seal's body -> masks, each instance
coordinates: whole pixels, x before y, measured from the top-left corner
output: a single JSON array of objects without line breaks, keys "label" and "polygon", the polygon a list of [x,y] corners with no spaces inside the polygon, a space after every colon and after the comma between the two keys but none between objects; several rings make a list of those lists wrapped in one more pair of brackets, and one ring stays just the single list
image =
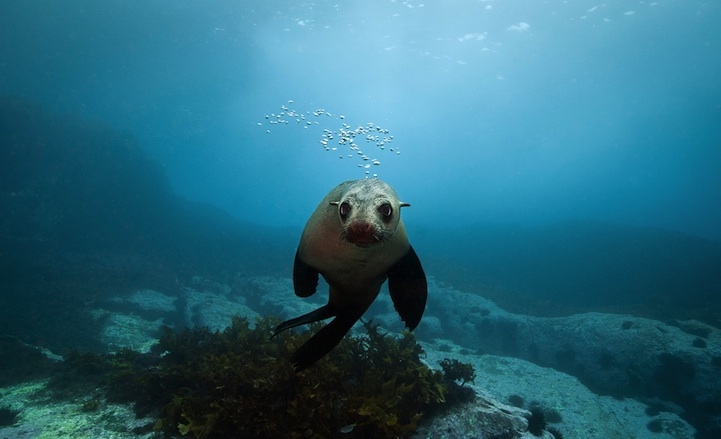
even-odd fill
[{"label": "seal's body", "polygon": [[332,350],[376,298],[383,283],[388,278],[390,293],[396,309],[409,329],[414,329],[422,317],[427,296],[427,283],[420,261],[408,241],[404,225],[400,218],[400,208],[409,204],[401,202],[393,189],[383,181],[374,178],[344,182],[332,190],[320,203],[309,219],[302,234],[294,262],[293,277],[295,294],[305,298],[316,292],[319,272],[330,285],[328,304],[308,314],[286,321],[276,328],[275,333],[300,325],[336,317],[294,353],[293,362],[297,371],[303,370]]}]

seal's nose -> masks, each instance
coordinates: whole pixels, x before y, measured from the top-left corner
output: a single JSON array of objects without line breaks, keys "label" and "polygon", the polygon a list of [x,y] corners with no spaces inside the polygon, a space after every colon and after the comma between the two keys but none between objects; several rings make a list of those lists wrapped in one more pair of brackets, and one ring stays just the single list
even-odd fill
[{"label": "seal's nose", "polygon": [[377,241],[374,228],[369,222],[361,220],[355,220],[348,225],[347,232],[348,241],[349,241],[357,245],[365,245],[373,243]]},{"label": "seal's nose", "polygon": [[362,234],[366,233],[371,230],[372,230],[372,228],[371,224],[366,221],[360,220],[358,220],[351,223],[350,228],[351,232],[355,234]]}]

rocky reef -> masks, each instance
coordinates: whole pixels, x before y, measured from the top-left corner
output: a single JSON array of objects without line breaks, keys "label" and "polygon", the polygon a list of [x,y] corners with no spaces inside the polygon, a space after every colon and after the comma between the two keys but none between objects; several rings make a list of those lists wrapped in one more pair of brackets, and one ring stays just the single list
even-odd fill
[{"label": "rocky reef", "polygon": [[710,431],[700,433],[713,437],[721,424],[721,382],[717,378],[721,370],[721,331],[704,323],[696,321],[675,321],[665,322],[627,315],[590,313],[554,318],[546,318],[508,313],[484,298],[458,291],[453,288],[433,285],[428,314],[436,325],[418,336],[447,338],[476,353],[516,357],[575,376],[596,393],[621,398],[637,398],[661,410],[679,413],[688,421]]}]

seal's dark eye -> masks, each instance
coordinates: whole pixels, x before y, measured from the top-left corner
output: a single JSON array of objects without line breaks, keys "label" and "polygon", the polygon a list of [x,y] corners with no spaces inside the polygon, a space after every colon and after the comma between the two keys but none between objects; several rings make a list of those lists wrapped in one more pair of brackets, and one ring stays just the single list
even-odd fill
[{"label": "seal's dark eye", "polygon": [[339,213],[342,219],[345,219],[349,214],[351,210],[351,207],[349,203],[345,202],[344,202],[340,204],[339,209]]},{"label": "seal's dark eye", "polygon": [[379,212],[383,217],[386,220],[390,219],[392,215],[393,211],[392,207],[390,204],[386,203],[381,205],[378,209]]}]

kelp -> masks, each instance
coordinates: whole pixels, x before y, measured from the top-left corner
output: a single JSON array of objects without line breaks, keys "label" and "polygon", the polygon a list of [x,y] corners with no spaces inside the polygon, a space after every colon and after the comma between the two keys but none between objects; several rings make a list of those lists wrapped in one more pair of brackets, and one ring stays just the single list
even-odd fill
[{"label": "kelp", "polygon": [[135,403],[138,415],[156,415],[159,419],[153,428],[170,436],[180,435],[196,438],[270,437],[311,438],[345,437],[382,438],[406,437],[415,430],[424,415],[446,404],[466,381],[472,381],[472,366],[448,360],[443,372],[430,369],[421,360],[423,352],[412,333],[406,332],[397,337],[384,334],[372,323],[364,322],[366,334],[362,336],[347,336],[331,353],[303,372],[295,373],[290,362],[291,354],[321,326],[313,325],[310,332],[298,334],[288,331],[271,338],[272,329],[279,323],[276,319],[262,319],[253,326],[245,319],[237,318],[222,332],[213,332],[205,328],[184,329],[178,332],[166,328],[157,346],[148,355],[126,350],[105,357],[106,370],[103,387],[111,400]]}]

